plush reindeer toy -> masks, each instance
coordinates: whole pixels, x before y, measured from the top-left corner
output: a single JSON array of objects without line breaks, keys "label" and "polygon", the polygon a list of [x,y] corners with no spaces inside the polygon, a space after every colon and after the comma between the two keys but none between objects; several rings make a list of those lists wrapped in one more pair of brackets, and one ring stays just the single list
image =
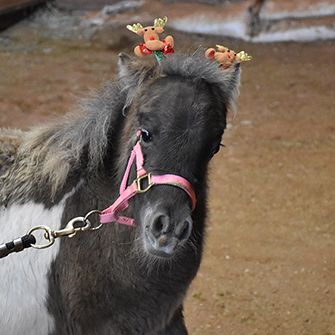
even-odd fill
[{"label": "plush reindeer toy", "polygon": [[224,46],[220,45],[216,45],[217,50],[213,49],[215,48],[210,48],[206,50],[205,55],[208,58],[216,61],[219,65],[221,67],[224,69],[228,68],[233,64],[236,62],[239,63],[249,61],[253,58],[245,52],[243,51],[242,51],[238,53]]},{"label": "plush reindeer toy", "polygon": [[174,52],[174,40],[172,36],[166,36],[165,39],[161,40],[159,35],[164,32],[164,28],[167,22],[167,18],[166,15],[163,19],[159,18],[154,20],[154,25],[144,27],[139,23],[131,25],[127,25],[127,29],[135,33],[140,36],[143,36],[144,42],[145,43],[141,43],[134,48],[134,52],[136,56],[141,57],[147,55],[154,54],[158,60],[161,60],[166,54],[170,54]]}]

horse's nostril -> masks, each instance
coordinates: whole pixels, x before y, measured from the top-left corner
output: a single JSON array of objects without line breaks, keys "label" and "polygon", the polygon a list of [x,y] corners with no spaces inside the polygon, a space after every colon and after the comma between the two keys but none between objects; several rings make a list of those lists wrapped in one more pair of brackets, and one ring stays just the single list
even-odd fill
[{"label": "horse's nostril", "polygon": [[177,236],[180,240],[184,240],[188,239],[191,233],[192,227],[192,221],[193,220],[189,219],[177,225],[175,232],[176,238]]},{"label": "horse's nostril", "polygon": [[163,228],[163,222],[162,224],[161,220],[158,220],[154,222],[153,226],[153,230],[157,232],[160,232]]},{"label": "horse's nostril", "polygon": [[169,223],[169,217],[165,215],[159,215],[159,216],[155,218],[152,224],[152,234],[157,238],[168,231]]},{"label": "horse's nostril", "polygon": [[187,222],[184,227],[181,233],[180,238],[181,239],[183,239],[187,236],[189,228],[188,226],[188,222]]}]

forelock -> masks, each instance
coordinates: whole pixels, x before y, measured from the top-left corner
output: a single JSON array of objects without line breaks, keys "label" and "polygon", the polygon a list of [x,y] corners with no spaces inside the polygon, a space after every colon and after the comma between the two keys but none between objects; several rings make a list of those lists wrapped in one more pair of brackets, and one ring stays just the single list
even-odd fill
[{"label": "forelock", "polygon": [[177,77],[197,81],[202,80],[212,87],[213,91],[217,92],[216,97],[221,100],[226,107],[234,112],[236,100],[239,92],[240,72],[240,68],[239,64],[233,64],[229,69],[224,69],[216,62],[205,58],[203,50],[200,49],[191,55],[179,54],[170,55],[163,59],[160,63],[145,67],[141,66],[141,71],[136,71],[139,65],[136,61],[125,86],[127,93],[127,100],[126,107],[132,104],[133,100],[138,96],[142,96],[145,92],[147,87],[156,80],[162,77]]},{"label": "forelock", "polygon": [[187,56],[180,54],[178,54],[168,57],[161,62],[161,74],[169,76],[178,76],[189,79],[199,80],[203,80],[209,84],[209,85],[218,90],[218,94],[224,101],[227,107],[235,111],[235,104],[239,91],[238,91],[240,79],[240,67],[238,63],[227,69],[222,69],[217,62],[208,59],[204,57],[204,52],[200,49],[194,54]]}]

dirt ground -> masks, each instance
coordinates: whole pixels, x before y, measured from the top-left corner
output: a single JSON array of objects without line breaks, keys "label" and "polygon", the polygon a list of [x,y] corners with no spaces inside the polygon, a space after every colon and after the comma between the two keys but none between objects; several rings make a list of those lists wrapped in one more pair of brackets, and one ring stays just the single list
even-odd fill
[{"label": "dirt ground", "polygon": [[[335,335],[335,329],[335,121],[335,42],[327,42],[308,44],[282,44],[254,45],[230,41],[231,48],[244,49],[254,56],[254,61],[244,65],[237,118],[230,119],[224,142],[226,146],[215,158],[211,166],[208,233],[202,266],[188,294],[184,313],[191,334],[262,335]],[[5,31],[0,37],[0,126],[26,128],[70,110],[77,99],[114,76],[117,53],[103,46],[83,42],[42,40],[28,30],[8,40]],[[216,38],[177,36],[176,44],[194,48],[200,44],[211,46],[220,41]]]}]

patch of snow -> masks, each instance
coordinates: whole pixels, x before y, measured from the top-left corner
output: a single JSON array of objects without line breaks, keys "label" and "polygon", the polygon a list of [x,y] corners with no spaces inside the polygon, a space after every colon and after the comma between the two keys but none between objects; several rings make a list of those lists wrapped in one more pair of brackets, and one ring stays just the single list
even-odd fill
[{"label": "patch of snow", "polygon": [[115,15],[131,10],[137,9],[143,5],[143,1],[125,1],[123,2],[117,3],[113,5],[110,5],[104,6],[102,10],[95,16],[91,18],[87,19],[88,24],[94,26],[102,26],[107,20],[110,16]]},{"label": "patch of snow", "polygon": [[85,23],[87,23],[88,26],[102,26],[105,22],[106,21],[104,16],[100,15],[97,15],[96,17],[88,19]]},{"label": "patch of snow", "polygon": [[114,4],[115,5],[108,5],[103,8],[101,12],[103,16],[104,15],[113,15],[118,14],[123,12],[141,7],[143,5],[143,1],[122,1],[122,2]]},{"label": "patch of snow", "polygon": [[[330,16],[335,15],[335,4],[331,4],[323,2],[324,3],[320,2],[316,7],[315,5],[305,8],[297,8],[297,10],[289,12],[284,11],[275,13],[267,12],[266,9],[267,5],[261,10],[260,15],[260,19],[273,20],[278,20],[292,18],[302,18],[315,17]],[[268,5],[269,7],[272,5]]]},{"label": "patch of snow", "polygon": [[261,33],[257,36],[250,39],[250,41],[255,42],[272,42],[293,41],[308,42],[318,40],[335,39],[335,27],[316,26],[312,27],[301,28],[283,31],[271,32],[265,33]]},{"label": "patch of snow", "polygon": [[217,22],[209,21],[207,16],[194,16],[190,18],[175,20],[169,25],[175,29],[191,33],[199,33],[217,35],[224,37],[238,38],[246,41],[255,42],[272,42],[295,41],[299,41],[303,42],[310,41],[331,39],[335,39],[335,25],[331,27],[327,26],[318,26],[302,28],[290,29],[284,31],[268,32],[262,32],[258,35],[254,37],[250,37],[247,33],[247,27],[242,18],[233,21]]},{"label": "patch of snow", "polygon": [[82,38],[79,33],[81,33],[80,28],[84,12],[79,12],[79,11],[70,13],[66,12],[60,11],[52,7],[47,7],[46,9],[42,9],[33,14],[34,15],[18,24],[27,25],[33,28],[42,32],[44,36],[48,36],[58,38]]},{"label": "patch of snow", "polygon": [[190,18],[180,19],[175,20],[168,25],[174,29],[192,33],[197,33],[219,35],[226,36],[243,39],[248,39],[246,31],[247,29],[243,19],[236,18],[236,20],[226,21],[212,21],[206,16],[194,16]]}]

